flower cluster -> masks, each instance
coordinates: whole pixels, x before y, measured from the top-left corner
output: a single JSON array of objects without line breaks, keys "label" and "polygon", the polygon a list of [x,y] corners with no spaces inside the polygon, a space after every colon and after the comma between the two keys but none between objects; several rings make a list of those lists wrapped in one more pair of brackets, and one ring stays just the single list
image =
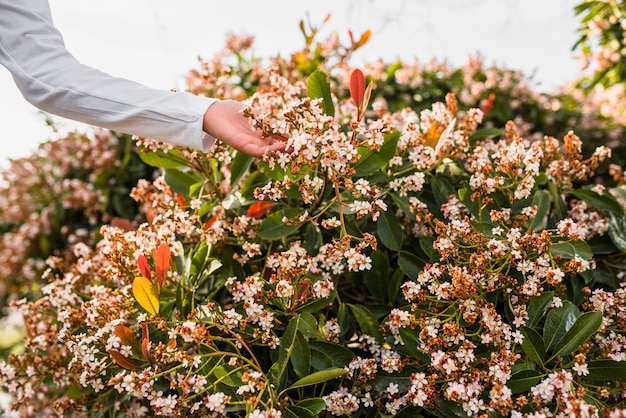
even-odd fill
[{"label": "flower cluster", "polygon": [[[609,176],[599,175],[612,153],[602,145],[587,153],[583,137],[567,129],[561,135],[539,134],[519,119],[496,123],[500,96],[490,94],[504,85],[519,101],[506,108],[521,110],[531,101],[542,101],[512,73],[483,68],[478,59],[456,74],[442,65],[396,65],[392,71],[381,62],[357,71],[346,65],[349,52],[361,46],[368,34],[343,49],[335,37],[313,49],[312,35],[304,29],[308,45],[290,59],[274,59],[267,70],[244,57],[251,40],[231,37],[226,51],[190,75],[190,90],[233,98],[252,88],[246,111],[251,127],[287,144],[284,152],[268,153],[259,161],[218,144],[207,154],[140,139],[137,157],[161,173],[136,180],[130,195],[140,210],[126,221],[102,222],[92,241],[72,240],[67,251],[48,257],[40,295],[12,303],[25,319],[25,349],[0,362],[0,386],[12,396],[11,410],[21,416],[92,416],[98,414],[229,417],[404,416],[582,417],[623,416],[626,410],[626,287],[624,283],[626,236],[624,176],[621,166],[609,166]],[[67,207],[99,196],[81,194],[78,182],[65,181]],[[428,90],[442,99],[431,104],[416,96]],[[460,90],[444,88],[446,76],[463,82]]]}]

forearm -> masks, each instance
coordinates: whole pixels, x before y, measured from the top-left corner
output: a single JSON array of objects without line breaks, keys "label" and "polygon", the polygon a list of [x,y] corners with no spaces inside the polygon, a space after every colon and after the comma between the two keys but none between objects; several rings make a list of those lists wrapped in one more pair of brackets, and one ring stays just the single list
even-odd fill
[{"label": "forearm", "polygon": [[25,98],[42,110],[78,121],[118,131],[165,141],[170,143],[204,149],[211,144],[203,143],[203,126],[205,112],[215,100],[186,93],[176,93],[148,88],[138,83],[108,75],[78,62],[64,47],[62,36],[52,25],[46,0],[0,0],[0,62],[8,68]]}]

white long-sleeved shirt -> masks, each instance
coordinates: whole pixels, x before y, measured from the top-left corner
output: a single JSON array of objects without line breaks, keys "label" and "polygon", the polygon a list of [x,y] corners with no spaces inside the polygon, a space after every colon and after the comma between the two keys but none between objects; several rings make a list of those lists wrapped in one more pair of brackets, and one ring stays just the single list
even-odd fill
[{"label": "white long-sleeved shirt", "polygon": [[208,107],[217,100],[184,92],[173,92],[154,89],[132,81],[112,76],[82,64],[66,50],[62,36],[53,25],[48,0],[0,0],[0,64],[9,70],[25,99],[41,110],[67,118],[116,131],[159,140],[173,144],[207,150],[214,138],[203,132],[203,117]]}]

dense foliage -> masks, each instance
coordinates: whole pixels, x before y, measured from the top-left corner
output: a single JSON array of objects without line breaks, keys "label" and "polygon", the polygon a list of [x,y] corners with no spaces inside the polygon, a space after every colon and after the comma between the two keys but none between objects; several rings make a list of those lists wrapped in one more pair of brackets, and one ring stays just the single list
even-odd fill
[{"label": "dense foliage", "polygon": [[[375,63],[355,69],[349,63],[352,52],[367,42],[368,32],[343,47],[335,34],[321,44],[315,40],[316,29],[302,26],[307,45],[290,57],[261,60],[250,55],[251,38],[230,37],[224,52],[189,73],[189,88],[193,93],[247,100],[250,125],[288,143],[288,151],[254,159],[220,145],[205,154],[140,138],[131,165],[115,165],[118,154],[111,152],[112,174],[81,177],[96,185],[112,185],[107,176],[120,180],[130,167],[143,174],[129,193],[136,204],[128,215],[104,208],[100,186],[81,211],[98,207],[98,217],[84,214],[62,218],[60,226],[88,222],[90,239],[69,239],[70,225],[55,252],[24,252],[18,255],[39,265],[46,255],[45,285],[36,289],[37,278],[22,274],[5,297],[16,299],[26,285],[35,293],[12,303],[25,317],[25,350],[0,363],[0,384],[15,398],[12,408],[24,416],[199,416],[302,417],[329,416],[404,417],[427,416],[625,416],[626,288],[623,281],[626,232],[624,172],[611,161],[611,146],[624,137],[624,90],[587,95],[572,85],[556,94],[537,93],[522,73],[484,65],[478,57],[456,70],[443,63]],[[19,214],[56,212],[48,194],[27,192],[33,203],[15,209]],[[69,171],[24,171],[19,180],[61,181]],[[57,235],[42,227],[28,239],[39,244]],[[90,152],[70,160],[95,170]],[[53,196],[60,202],[82,195],[69,190]],[[25,160],[13,166],[27,168],[43,162]],[[16,225],[5,226],[3,237],[15,235]],[[34,216],[22,218],[21,225],[38,225]],[[109,222],[112,216],[125,216],[128,222]]]}]

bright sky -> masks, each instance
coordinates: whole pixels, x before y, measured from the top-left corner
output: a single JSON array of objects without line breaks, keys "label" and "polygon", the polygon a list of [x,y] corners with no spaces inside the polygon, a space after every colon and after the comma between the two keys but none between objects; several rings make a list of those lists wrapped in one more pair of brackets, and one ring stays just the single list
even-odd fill
[{"label": "bright sky", "polygon": [[[289,0],[236,0],[215,2],[204,0],[50,0],[55,23],[64,35],[67,48],[82,62],[114,75],[131,79],[161,89],[184,88],[183,76],[196,65],[197,56],[210,57],[221,48],[228,32],[254,35],[257,55],[264,57],[278,53],[289,54],[304,45],[297,23],[308,17],[315,26],[330,12],[331,18],[322,31],[322,37],[335,30],[346,41],[348,28],[357,34],[371,28],[373,36],[353,62],[368,61],[383,58],[388,62],[395,59],[426,61],[434,57],[447,59],[455,66],[463,65],[469,56],[479,52],[487,61],[535,74],[534,78],[545,91],[577,77],[578,65],[572,56],[571,48],[576,40],[577,21],[572,9],[579,1],[511,0],[340,0],[297,1]],[[6,70],[0,67],[0,141],[4,146],[0,154],[0,165],[4,166],[7,158],[26,156],[42,141],[54,137],[42,114],[23,99]],[[55,117],[62,128],[85,130],[84,126]]]}]

